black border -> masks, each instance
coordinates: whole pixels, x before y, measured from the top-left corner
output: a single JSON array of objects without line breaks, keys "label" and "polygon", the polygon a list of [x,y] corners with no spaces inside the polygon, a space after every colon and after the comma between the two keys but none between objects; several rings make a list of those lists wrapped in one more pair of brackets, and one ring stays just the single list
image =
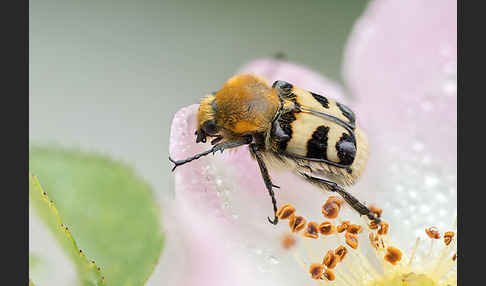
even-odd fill
[{"label": "black border", "polygon": [[457,225],[458,238],[457,243],[457,279],[458,285],[463,285],[465,275],[463,271],[465,261],[464,256],[464,238],[465,240],[464,224],[465,220],[464,215],[465,210],[462,192],[468,191],[468,188],[464,186],[464,169],[462,168],[465,164],[464,160],[465,156],[463,146],[465,133],[465,129],[462,125],[464,112],[464,107],[460,99],[464,94],[463,75],[463,22],[464,18],[463,9],[463,1],[458,0],[457,5],[457,122],[458,127],[457,130],[457,203],[457,218],[458,216]]},{"label": "black border", "polygon": [[4,268],[8,273],[3,278],[3,284],[10,285],[28,285],[29,246],[28,227],[29,206],[28,193],[28,154],[29,132],[29,110],[28,106],[29,98],[29,17],[29,2],[24,0],[2,2],[0,11],[1,43],[2,60],[0,65],[3,72],[1,78],[1,88],[2,99],[0,117],[2,128],[2,164],[4,168],[2,175],[2,205],[1,209],[2,221],[2,249]]},{"label": "black border", "polygon": [[[458,285],[482,285],[482,275],[484,266],[482,248],[485,244],[483,234],[485,202],[482,198],[484,191],[483,182],[484,172],[483,161],[486,153],[482,137],[485,121],[483,117],[485,113],[482,97],[484,97],[484,61],[481,57],[486,49],[484,42],[484,9],[478,5],[477,9],[469,8],[470,14],[465,17],[464,2],[471,6],[481,2],[460,0],[457,3],[458,12],[457,19],[458,26],[457,43],[457,94],[458,112],[457,145],[458,163],[457,167],[458,219],[457,229],[458,233],[457,267]],[[469,36],[470,42],[467,47],[464,38],[467,33],[474,36]],[[470,71],[466,74],[466,65],[469,66]]]}]

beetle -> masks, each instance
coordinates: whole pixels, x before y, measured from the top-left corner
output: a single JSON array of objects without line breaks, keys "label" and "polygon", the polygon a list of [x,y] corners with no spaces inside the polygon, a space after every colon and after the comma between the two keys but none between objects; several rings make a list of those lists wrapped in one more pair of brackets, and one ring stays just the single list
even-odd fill
[{"label": "beetle", "polygon": [[380,219],[366,206],[343,188],[354,184],[364,171],[369,154],[366,136],[357,125],[354,112],[346,106],[329,98],[306,90],[281,80],[277,80],[270,87],[264,79],[252,74],[234,75],[227,81],[220,90],[204,97],[199,104],[197,118],[196,143],[205,142],[210,137],[213,148],[183,160],[173,160],[169,155],[169,160],[174,164],[172,172],[178,167],[204,156],[228,149],[249,145],[250,154],[258,163],[264,183],[272,200],[274,215],[273,220],[268,217],[269,223],[278,224],[277,205],[273,188],[279,188],[272,183],[267,166],[285,168],[295,173],[308,182],[317,186],[326,191],[336,192],[355,210],[361,215],[365,215],[371,220],[380,223]]}]

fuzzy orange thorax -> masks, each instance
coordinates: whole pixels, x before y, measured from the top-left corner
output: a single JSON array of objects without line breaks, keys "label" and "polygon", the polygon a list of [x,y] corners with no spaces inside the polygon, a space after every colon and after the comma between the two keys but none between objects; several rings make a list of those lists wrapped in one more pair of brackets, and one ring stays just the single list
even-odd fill
[{"label": "fuzzy orange thorax", "polygon": [[[199,109],[198,116],[198,125],[200,126],[207,120],[216,120],[217,126],[236,134],[259,132],[266,130],[270,127],[271,121],[278,109],[279,103],[277,92],[267,84],[265,80],[254,75],[236,75],[229,79],[215,95],[210,95],[202,99]],[[218,110],[215,111],[212,104],[214,99]]]}]

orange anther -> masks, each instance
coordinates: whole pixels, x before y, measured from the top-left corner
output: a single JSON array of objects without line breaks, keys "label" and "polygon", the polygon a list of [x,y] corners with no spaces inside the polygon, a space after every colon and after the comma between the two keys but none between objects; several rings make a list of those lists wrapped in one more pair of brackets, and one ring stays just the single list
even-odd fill
[{"label": "orange anther", "polygon": [[351,248],[356,249],[358,246],[358,239],[357,235],[352,233],[346,232],[345,236],[346,242]]},{"label": "orange anther", "polygon": [[327,268],[331,269],[335,267],[337,265],[338,261],[338,257],[335,255],[333,250],[329,250],[326,254],[323,260],[323,264],[327,266]]},{"label": "orange anther", "polygon": [[333,281],[335,279],[335,275],[334,274],[331,270],[327,269],[326,269],[323,275],[324,275],[325,278],[329,281]]},{"label": "orange anther", "polygon": [[318,224],[315,222],[309,222],[304,232],[304,236],[311,238],[316,239],[319,237],[318,234],[319,233],[318,228]]},{"label": "orange anther", "polygon": [[341,208],[341,206],[343,202],[344,201],[340,198],[335,196],[329,196],[327,200],[327,202],[333,202],[337,203]]},{"label": "orange anther", "polygon": [[351,224],[353,225],[349,225],[346,231],[350,233],[358,234],[362,232],[363,228],[359,225]]},{"label": "orange anther", "polygon": [[430,228],[426,228],[425,231],[428,236],[433,239],[440,239],[440,233],[436,227],[428,227]]},{"label": "orange anther", "polygon": [[401,260],[402,256],[402,254],[400,250],[394,247],[391,246],[387,248],[387,252],[385,255],[384,259],[393,265],[394,265]]},{"label": "orange anther", "polygon": [[298,232],[304,228],[306,224],[306,220],[301,216],[292,216],[289,221],[289,223],[290,229],[294,232]]},{"label": "orange anther", "polygon": [[341,245],[342,246],[340,246],[335,250],[335,254],[339,262],[341,262],[343,260],[347,253],[347,251],[346,247]]},{"label": "orange anther", "polygon": [[321,264],[312,264],[310,267],[309,271],[313,279],[321,279],[322,275],[323,277],[324,266]]},{"label": "orange anther", "polygon": [[284,220],[290,218],[295,212],[295,208],[289,204],[286,204],[282,205],[276,214],[276,215],[279,219]]},{"label": "orange anther", "polygon": [[446,245],[447,246],[451,243],[452,239],[454,236],[455,235],[454,232],[450,231],[449,232],[445,232],[444,235],[444,241]]},{"label": "orange anther", "polygon": [[378,229],[378,225],[375,220],[371,220],[368,225],[368,226],[370,230],[374,230]]},{"label": "orange anther", "polygon": [[350,224],[350,222],[348,221],[343,221],[337,228],[337,232],[340,233],[341,233],[347,229]]},{"label": "orange anther", "polygon": [[328,199],[324,205],[322,207],[322,212],[325,217],[331,219],[333,219],[337,217],[339,213],[340,209],[340,205],[336,200],[332,199]]},{"label": "orange anther", "polygon": [[388,233],[389,225],[389,224],[383,221],[380,224],[380,228],[377,233],[380,235],[386,235]]},{"label": "orange anther", "polygon": [[327,221],[323,222],[319,225],[319,232],[323,235],[329,235],[335,232],[335,227],[331,222]]}]

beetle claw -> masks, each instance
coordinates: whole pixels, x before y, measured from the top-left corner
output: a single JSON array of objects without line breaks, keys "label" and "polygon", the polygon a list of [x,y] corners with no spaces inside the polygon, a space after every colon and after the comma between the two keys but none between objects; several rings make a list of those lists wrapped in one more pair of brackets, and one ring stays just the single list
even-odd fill
[{"label": "beetle claw", "polygon": [[270,219],[270,217],[267,217],[268,220],[271,224],[276,225],[278,222],[278,217],[275,216],[273,220]]},{"label": "beetle claw", "polygon": [[180,165],[176,162],[178,161],[173,160],[170,156],[168,157],[170,162],[174,164],[174,166],[171,171],[174,172],[174,170]]}]

